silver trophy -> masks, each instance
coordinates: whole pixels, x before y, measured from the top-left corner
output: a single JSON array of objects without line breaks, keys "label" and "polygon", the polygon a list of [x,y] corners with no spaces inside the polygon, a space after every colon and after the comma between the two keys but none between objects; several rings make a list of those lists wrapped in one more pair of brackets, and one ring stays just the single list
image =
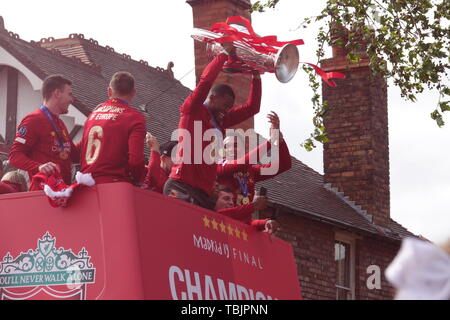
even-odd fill
[{"label": "silver trophy", "polygon": [[[261,73],[268,72],[275,73],[276,77],[280,82],[285,83],[289,82],[295,75],[297,71],[299,63],[299,53],[297,47],[292,44],[286,44],[276,53],[269,53],[267,54],[259,52],[248,44],[242,41],[233,41],[237,58],[236,61],[226,63],[223,69],[224,72],[233,73],[253,73],[256,71]],[[195,40],[207,43],[206,51],[210,59],[225,51],[221,44],[212,41],[222,37],[222,35],[204,29],[194,28],[192,36]],[[235,24],[230,24],[230,26],[235,28],[240,32],[249,34],[248,30],[243,26]]]}]

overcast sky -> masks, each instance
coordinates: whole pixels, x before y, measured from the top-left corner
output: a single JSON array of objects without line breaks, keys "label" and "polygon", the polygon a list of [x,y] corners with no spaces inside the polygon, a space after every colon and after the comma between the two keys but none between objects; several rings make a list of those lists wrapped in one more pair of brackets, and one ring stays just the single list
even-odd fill
[{"label": "overcast sky", "polygon": [[[130,0],[125,2],[116,0],[102,1],[79,0],[71,3],[49,0],[32,1],[26,0],[0,1],[0,14],[4,19],[6,28],[18,34],[25,40],[39,40],[45,37],[64,38],[73,33],[83,33],[87,39],[94,38],[100,45],[113,47],[116,52],[129,54],[135,60],[145,59],[150,65],[164,67],[171,61],[175,62],[174,72],[177,79],[183,78],[182,83],[193,90],[195,84],[194,69],[193,41],[190,37],[192,30],[192,9],[184,0]],[[391,184],[391,217],[414,233],[423,235],[433,241],[441,242],[450,237],[450,160],[450,116],[445,118],[449,124],[439,129],[429,116],[434,109],[438,100],[437,94],[429,92],[420,97],[415,104],[403,101],[400,97],[399,90],[391,85],[389,92],[390,178]],[[323,173],[322,147],[308,153],[300,147],[300,143],[308,137],[313,127],[311,122],[313,109],[310,101],[312,93],[308,86],[306,75],[300,69],[295,78],[287,84],[280,84],[272,73],[263,76],[263,96],[261,112],[256,118],[256,130],[266,136],[268,129],[265,116],[272,109],[280,115],[283,131],[291,152],[297,158],[318,172]],[[253,26],[258,35],[277,35],[280,40],[305,39],[305,45],[299,47],[301,61],[315,62],[315,29],[307,31],[297,28],[302,18],[318,14],[325,1],[291,1],[283,0],[275,11],[253,15]]]}]

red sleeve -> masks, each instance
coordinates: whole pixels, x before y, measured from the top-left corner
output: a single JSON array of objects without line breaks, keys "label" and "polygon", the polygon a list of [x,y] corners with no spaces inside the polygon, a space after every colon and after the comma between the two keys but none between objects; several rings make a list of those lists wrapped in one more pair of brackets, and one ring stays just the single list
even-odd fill
[{"label": "red sleeve", "polygon": [[144,144],[144,142],[146,133],[145,118],[139,113],[139,118],[136,122],[132,127],[129,135],[128,142],[128,148],[129,152],[128,157],[128,161],[129,171],[134,182],[137,183],[141,181],[144,176],[145,172]]},{"label": "red sleeve", "polygon": [[261,181],[266,180],[282,173],[290,169],[292,165],[292,160],[286,143],[283,138],[280,142],[278,159],[279,167],[277,173],[270,175],[261,173],[261,168],[269,168],[274,164],[272,163],[261,165],[252,165],[251,168],[254,178],[255,176],[255,181]]},{"label": "red sleeve", "polygon": [[249,224],[251,223],[252,214],[255,210],[254,205],[253,203],[248,203],[250,204],[247,204],[236,207],[225,209],[219,210],[218,213],[222,214],[236,220],[240,221],[244,223]]},{"label": "red sleeve", "polygon": [[35,117],[31,115],[27,115],[22,121],[18,127],[18,130],[10,152],[9,159],[11,165],[19,169],[30,171],[38,171],[39,166],[43,163],[41,163],[31,160],[28,155],[30,154],[33,147],[37,144],[39,135],[38,134],[38,124]]},{"label": "red sleeve", "polygon": [[160,156],[159,152],[155,151],[152,151],[150,155],[150,159],[147,168],[147,172],[144,183],[148,185],[149,186],[155,186],[160,176]]},{"label": "red sleeve", "polygon": [[[244,159],[245,163],[251,164],[252,163],[257,163],[261,161],[260,156],[261,153],[264,156],[270,149],[271,151],[271,145],[269,141],[265,141],[256,148],[245,154]],[[264,149],[265,153],[262,153],[261,149]],[[252,161],[256,159],[256,162]]]},{"label": "red sleeve", "polygon": [[216,170],[218,178],[220,178],[224,176],[230,176],[236,172],[242,171],[246,171],[248,167],[248,164],[238,164],[237,161],[227,161],[225,162],[217,165],[217,170]]},{"label": "red sleeve", "polygon": [[270,219],[252,220],[252,214],[255,210],[253,202],[249,204],[243,205],[236,207],[225,209],[219,210],[218,213],[225,215],[233,219],[240,221],[249,225],[260,231],[264,231],[266,222]]},{"label": "red sleeve", "polygon": [[227,61],[228,57],[226,54],[219,54],[207,65],[202,74],[200,80],[198,84],[194,90],[186,99],[180,109],[182,113],[191,113],[196,111],[195,107],[196,108],[201,107],[206,99],[211,88],[214,82],[222,69],[223,65]]},{"label": "red sleeve", "polygon": [[249,98],[246,105],[234,107],[224,116],[222,128],[228,128],[242,122],[258,113],[260,111],[261,99],[261,79],[254,78],[252,82],[252,86]]},{"label": "red sleeve", "polygon": [[266,230],[265,229],[266,222],[270,219],[263,219],[261,220],[252,220],[251,222],[251,226],[260,231]]},{"label": "red sleeve", "polygon": [[242,157],[236,160],[228,161],[228,160],[222,164],[217,166],[217,173],[218,177],[225,176],[230,176],[236,172],[243,171],[248,171],[249,165],[250,164],[255,162],[252,160],[256,160],[256,164],[258,162],[260,161],[259,154],[261,149],[266,148],[266,153],[271,147],[270,142],[266,141]]}]

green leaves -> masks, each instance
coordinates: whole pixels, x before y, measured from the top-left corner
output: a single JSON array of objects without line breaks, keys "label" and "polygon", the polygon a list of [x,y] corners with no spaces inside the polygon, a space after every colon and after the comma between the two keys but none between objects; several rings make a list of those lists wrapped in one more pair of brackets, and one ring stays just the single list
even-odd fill
[{"label": "green leaves", "polygon": [[435,110],[435,111],[431,113],[431,118],[436,121],[437,125],[440,127],[441,127],[446,123],[443,120],[442,116],[438,110]]},{"label": "green leaves", "polygon": [[278,0],[267,0],[264,2],[260,1],[256,1],[252,6],[251,8],[251,12],[264,12],[265,10],[265,8],[274,8],[277,4],[280,1]]},{"label": "green leaves", "polygon": [[[448,72],[450,67],[450,1],[446,0],[328,0],[318,16],[304,18],[302,25],[305,29],[313,22],[318,23],[321,27],[316,38],[319,44],[316,54],[319,62],[324,58],[324,44],[345,48],[347,60],[352,63],[356,63],[363,59],[367,59],[374,74],[389,78],[400,88],[401,96],[415,103],[417,94],[423,92],[425,86],[429,89],[437,89],[440,93],[439,101],[435,111],[431,112],[431,117],[439,127],[444,126],[443,113],[450,111],[448,97],[450,93]],[[326,142],[326,134],[323,127],[323,113],[325,109],[319,93],[320,83],[312,73],[307,71],[313,93],[314,116],[313,121],[316,129],[302,145],[309,151],[315,147],[315,142]],[[256,1],[253,6],[256,11],[262,12],[266,8],[274,8],[279,0]]]}]

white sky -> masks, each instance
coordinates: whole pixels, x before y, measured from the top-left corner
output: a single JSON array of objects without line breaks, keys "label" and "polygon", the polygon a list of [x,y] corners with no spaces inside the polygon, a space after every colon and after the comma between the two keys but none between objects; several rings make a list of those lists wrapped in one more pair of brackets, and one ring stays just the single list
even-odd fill
[{"label": "white sky", "polygon": [[[192,9],[184,0],[130,0],[125,2],[116,0],[102,1],[79,0],[71,3],[49,0],[32,1],[26,0],[4,1],[0,1],[0,14],[4,19],[6,28],[18,34],[25,40],[39,40],[45,37],[64,38],[73,33],[83,33],[87,39],[94,38],[100,45],[113,47],[116,52],[129,54],[135,60],[145,59],[150,65],[166,67],[169,60],[174,62],[175,77],[179,79],[189,73],[181,82],[192,90],[195,84],[194,69],[193,41],[190,37],[192,29]],[[421,234],[433,241],[440,242],[450,237],[450,171],[448,166],[450,158],[450,117],[446,117],[448,125],[440,129],[428,116],[435,108],[438,98],[437,94],[429,92],[420,97],[415,105],[401,100],[398,88],[389,87],[390,176],[391,180],[391,217],[416,234]],[[287,84],[278,83],[273,74],[263,75],[263,96],[261,112],[256,118],[256,130],[267,136],[268,127],[265,116],[272,109],[280,115],[283,131],[291,152],[294,156],[317,171],[323,174],[322,151],[321,146],[312,152],[305,152],[299,145],[312,131],[312,92],[309,88],[306,75],[300,69],[295,78]],[[253,15],[253,27],[259,35],[277,35],[280,40],[305,39],[305,45],[299,47],[301,60],[315,62],[315,32],[296,28],[304,17],[317,15],[325,0],[319,0],[306,2],[283,0],[275,11]]]}]

